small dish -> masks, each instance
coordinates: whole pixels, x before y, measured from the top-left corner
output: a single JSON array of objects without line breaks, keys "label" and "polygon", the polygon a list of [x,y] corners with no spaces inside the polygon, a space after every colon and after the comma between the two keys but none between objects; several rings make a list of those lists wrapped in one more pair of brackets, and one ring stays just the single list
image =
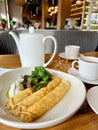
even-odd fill
[{"label": "small dish", "polygon": [[[59,56],[62,58],[67,59],[65,56],[65,52],[61,52],[60,54],[59,52]],[[78,58],[68,59],[71,60],[76,60],[83,54],[79,54]]]},{"label": "small dish", "polygon": [[80,77],[79,73],[77,69],[71,67],[68,71],[69,74],[73,75],[84,82],[85,83],[96,85],[98,85],[98,80],[88,80],[81,77]]},{"label": "small dish", "polygon": [[90,88],[87,93],[87,100],[90,106],[94,112],[98,115],[98,100],[97,102],[98,96],[98,86],[96,86],[91,88]]}]

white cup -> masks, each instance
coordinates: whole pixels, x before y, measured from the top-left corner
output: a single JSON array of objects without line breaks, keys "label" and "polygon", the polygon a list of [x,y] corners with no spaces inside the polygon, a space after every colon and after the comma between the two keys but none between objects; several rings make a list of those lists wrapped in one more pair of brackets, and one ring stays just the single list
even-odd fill
[{"label": "white cup", "polygon": [[75,63],[78,63],[78,68],[80,77],[81,77],[88,80],[97,80],[98,78],[98,58],[89,56],[84,56],[80,57],[80,58],[77,62],[76,60],[72,62],[72,67],[75,68]]},{"label": "white cup", "polygon": [[66,59],[72,59],[70,60],[77,59],[78,58],[80,49],[80,46],[72,45],[66,45],[65,48],[65,55]]}]

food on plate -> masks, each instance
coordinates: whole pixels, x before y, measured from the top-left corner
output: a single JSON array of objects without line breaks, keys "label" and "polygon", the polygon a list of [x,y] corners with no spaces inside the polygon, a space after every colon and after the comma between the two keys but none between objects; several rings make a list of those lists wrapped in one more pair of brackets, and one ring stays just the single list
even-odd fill
[{"label": "food on plate", "polygon": [[9,98],[9,104],[11,108],[12,109],[16,107],[17,106],[22,106],[23,104],[24,108],[26,105],[27,107],[31,105],[38,100],[44,96],[55,88],[61,81],[58,77],[54,77],[53,80],[50,81],[47,85],[47,86],[42,88],[42,89],[39,90],[41,91],[36,91],[35,94],[32,94],[31,90],[29,89],[31,88],[26,88],[25,90],[20,92],[13,97]]},{"label": "food on plate", "polygon": [[9,98],[9,104],[12,110],[14,108],[16,104],[24,99],[25,99],[32,94],[30,89],[28,88],[14,95],[13,97]]},{"label": "food on plate", "polygon": [[48,72],[50,71],[47,71],[44,67],[40,66],[37,66],[37,68],[36,66],[30,75],[25,75],[21,77],[23,78],[19,80],[14,82],[15,83],[12,83],[9,89],[8,88],[7,94],[6,94],[8,98],[11,97],[12,97],[19,92],[27,88],[30,88],[32,92],[37,91],[41,88],[47,85],[48,82],[52,80],[52,75]]},{"label": "food on plate", "polygon": [[[13,97],[9,97],[6,108],[15,116],[19,118],[22,121],[26,122],[30,122],[35,120],[42,116],[43,114],[49,110],[60,101],[68,90],[69,90],[70,86],[69,82],[61,80],[60,78],[55,75],[50,74],[44,67],[36,67],[36,69],[37,71],[41,70],[39,74],[38,73],[38,72],[35,74],[34,70],[33,72],[33,76],[29,75],[30,76],[26,75],[26,79],[22,79],[24,80],[20,82],[25,86],[24,89],[24,90],[18,92],[17,94],[13,95]],[[32,77],[33,78],[36,77],[40,79],[35,79],[34,80],[34,82],[33,84]],[[38,77],[42,76],[44,78],[40,78]],[[34,75],[36,75],[36,76],[34,77]],[[38,82],[37,80],[38,80],[40,81]],[[34,83],[36,82],[36,84],[34,84]],[[39,75],[41,76],[37,76]],[[29,81],[28,79],[29,77]],[[35,87],[36,86],[38,87]]]},{"label": "food on plate", "polygon": [[39,118],[40,117],[46,112],[59,102],[64,95],[67,91],[69,88],[69,84],[66,82],[62,81],[57,87],[50,92],[37,102],[36,102],[32,105],[26,110],[22,111],[20,111],[20,115],[19,115],[21,120],[26,122],[30,122],[34,120]]}]

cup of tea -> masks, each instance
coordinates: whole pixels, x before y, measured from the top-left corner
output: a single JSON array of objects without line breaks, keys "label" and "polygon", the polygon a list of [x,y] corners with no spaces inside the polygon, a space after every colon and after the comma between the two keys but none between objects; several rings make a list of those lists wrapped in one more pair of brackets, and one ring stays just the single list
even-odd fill
[{"label": "cup of tea", "polygon": [[72,45],[66,45],[65,48],[65,56],[67,60],[70,59],[71,60],[78,59],[80,48],[80,46]]},{"label": "cup of tea", "polygon": [[80,60],[76,60],[72,62],[72,67],[75,68],[75,63],[78,63],[78,66],[79,76],[85,79],[90,80],[97,80],[98,78],[98,58],[89,56],[83,56],[78,59]]}]

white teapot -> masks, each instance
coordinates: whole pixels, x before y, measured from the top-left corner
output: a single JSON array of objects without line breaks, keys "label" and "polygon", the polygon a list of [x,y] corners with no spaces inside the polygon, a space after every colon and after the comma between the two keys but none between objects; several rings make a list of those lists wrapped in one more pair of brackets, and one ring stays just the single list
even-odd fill
[{"label": "white teapot", "polygon": [[[29,28],[29,33],[20,33],[20,39],[14,32],[10,31],[9,34],[11,34],[15,41],[18,49],[21,62],[22,67],[29,67],[42,66],[46,67],[53,59],[57,51],[57,42],[55,38],[51,36],[48,36],[44,37],[44,35],[36,33],[34,33],[34,28],[32,27]],[[49,38],[53,40],[54,47],[54,51],[51,57],[47,63],[45,63],[45,59],[44,55],[45,57],[44,51],[45,53],[44,47],[45,41],[48,37]]]}]

